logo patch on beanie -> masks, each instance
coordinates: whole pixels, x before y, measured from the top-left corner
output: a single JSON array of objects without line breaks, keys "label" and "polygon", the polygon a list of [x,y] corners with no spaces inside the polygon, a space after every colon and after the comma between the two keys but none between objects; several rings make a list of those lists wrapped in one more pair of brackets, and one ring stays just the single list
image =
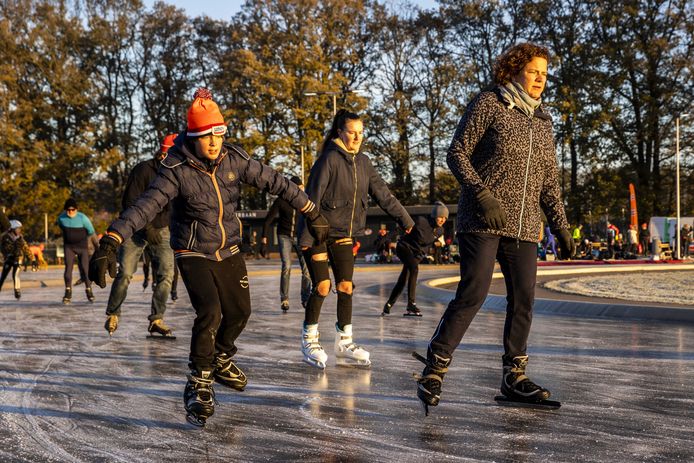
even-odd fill
[{"label": "logo patch on beanie", "polygon": [[225,134],[227,130],[226,126],[222,125],[220,125],[212,127],[212,134],[215,135],[223,135]]}]

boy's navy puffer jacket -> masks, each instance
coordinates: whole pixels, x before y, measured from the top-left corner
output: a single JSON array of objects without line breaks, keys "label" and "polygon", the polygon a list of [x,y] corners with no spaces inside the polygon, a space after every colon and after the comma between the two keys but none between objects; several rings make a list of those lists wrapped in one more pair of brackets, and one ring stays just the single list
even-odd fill
[{"label": "boy's navy puffer jacket", "polygon": [[162,163],[156,178],[133,205],[121,213],[120,217],[111,224],[108,231],[126,239],[149,222],[171,201],[171,217],[170,221],[171,237],[170,244],[177,257],[198,256],[213,260],[221,260],[237,252],[242,232],[241,223],[235,213],[242,183],[246,183],[284,198],[295,208],[307,211],[315,209],[307,195],[288,179],[273,169],[253,159],[240,147],[225,143],[216,161],[202,160],[189,151],[184,143],[185,135],[179,135],[175,146],[171,148]]}]

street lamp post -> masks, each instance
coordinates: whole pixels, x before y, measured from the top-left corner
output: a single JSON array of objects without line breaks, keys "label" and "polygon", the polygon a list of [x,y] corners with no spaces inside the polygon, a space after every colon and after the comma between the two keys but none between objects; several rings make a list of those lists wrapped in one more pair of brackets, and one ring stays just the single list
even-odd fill
[{"label": "street lamp post", "polygon": [[680,226],[681,228],[680,219],[680,146],[679,148],[680,132],[679,127],[680,123],[680,119],[689,115],[688,113],[683,113],[676,117],[676,236],[676,258],[681,260],[681,245]]},{"label": "street lamp post", "polygon": [[337,104],[337,95],[343,95],[352,93],[357,94],[363,91],[359,89],[345,89],[347,90],[335,91],[327,91],[305,92],[303,96],[316,96],[325,95],[332,96],[333,116],[335,117],[337,109],[336,110]]}]

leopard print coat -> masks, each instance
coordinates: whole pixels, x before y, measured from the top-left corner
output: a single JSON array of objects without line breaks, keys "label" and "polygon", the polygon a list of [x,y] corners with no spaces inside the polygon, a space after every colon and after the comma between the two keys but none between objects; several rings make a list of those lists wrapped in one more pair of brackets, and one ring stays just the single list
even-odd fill
[{"label": "leopard print coat", "polygon": [[[508,237],[524,241],[538,242],[541,231],[543,210],[552,231],[569,228],[561,198],[551,119],[540,107],[531,119],[516,108],[508,108],[502,101],[497,91],[484,91],[475,97],[468,106],[460,121],[447,154],[447,163],[461,186],[457,217],[457,231],[465,233],[485,233]],[[487,187],[501,204],[507,215],[507,225],[501,230],[490,229],[485,223],[476,195]]]}]

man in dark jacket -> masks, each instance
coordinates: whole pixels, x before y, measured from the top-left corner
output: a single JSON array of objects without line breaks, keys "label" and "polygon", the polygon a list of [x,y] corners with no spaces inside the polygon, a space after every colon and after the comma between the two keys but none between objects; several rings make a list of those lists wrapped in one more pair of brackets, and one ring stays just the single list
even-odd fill
[{"label": "man in dark jacket", "polygon": [[[121,306],[127,295],[127,289],[146,246],[152,258],[153,282],[153,291],[148,331],[152,334],[158,334],[164,336],[172,336],[172,330],[164,324],[163,319],[174,273],[174,255],[169,243],[170,236],[169,229],[170,206],[166,204],[160,212],[143,228],[124,241],[119,251],[119,269],[112,285],[106,310],[107,319],[104,327],[110,335],[116,330],[121,312]],[[163,141],[159,151],[154,158],[137,164],[130,173],[122,200],[123,211],[134,203],[156,177],[161,162],[170,147],[174,145],[175,135],[168,135]]]},{"label": "man in dark jacket", "polygon": [[[292,249],[297,255],[302,273],[301,288],[301,305],[305,306],[310,295],[311,287],[310,275],[305,261],[297,242],[296,235],[297,215],[296,210],[285,200],[279,197],[273,202],[264,222],[262,241],[263,246],[268,245],[268,238],[271,234],[271,225],[278,216],[277,234],[280,254],[282,264],[280,286],[281,309],[285,312],[289,310],[289,287],[292,262]],[[293,176],[290,180],[303,190],[304,186],[302,180],[297,176]]]}]

